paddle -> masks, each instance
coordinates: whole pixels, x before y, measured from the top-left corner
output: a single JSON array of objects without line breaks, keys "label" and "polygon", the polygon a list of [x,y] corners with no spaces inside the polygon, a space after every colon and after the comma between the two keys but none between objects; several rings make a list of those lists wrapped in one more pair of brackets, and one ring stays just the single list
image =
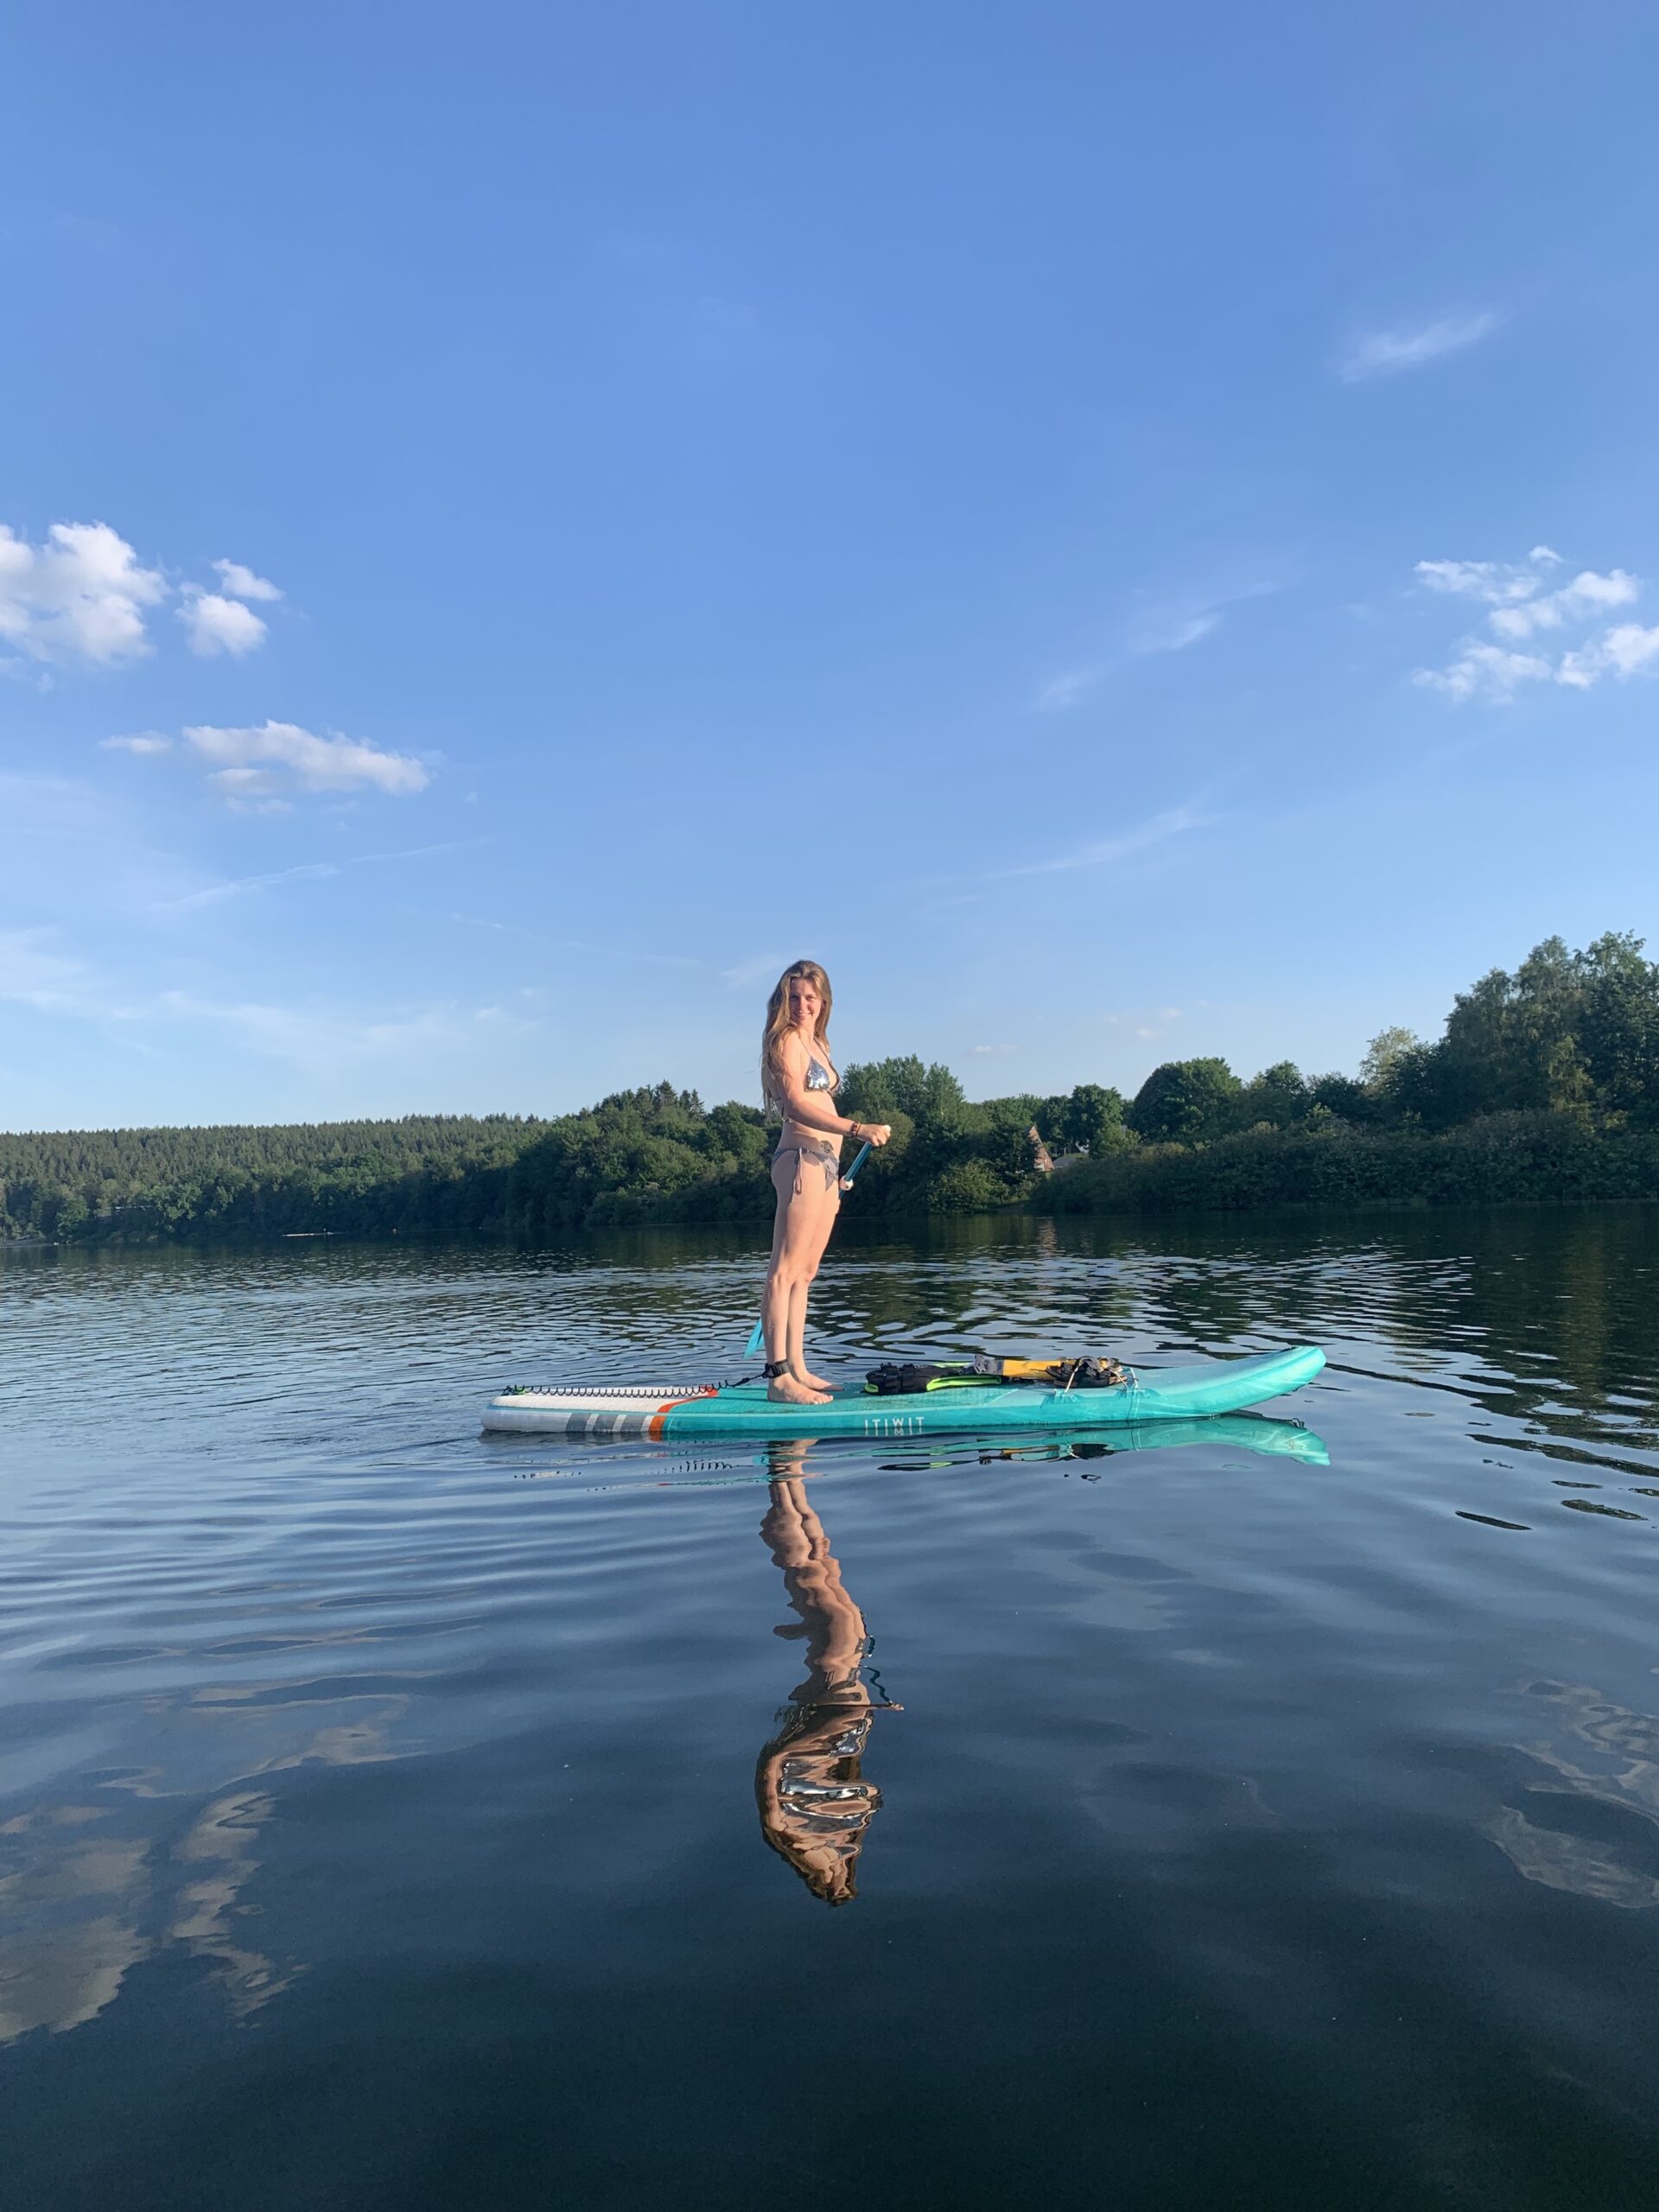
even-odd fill
[{"label": "paddle", "polygon": [[[840,1187],[843,1192],[849,1190],[865,1160],[872,1149],[871,1142],[867,1139],[861,1145],[847,1172],[840,1179]],[[756,1322],[745,1348],[744,1357],[751,1357],[764,1347],[764,1316]]]},{"label": "paddle", "polygon": [[843,1192],[849,1189],[861,1167],[872,1148],[871,1143],[868,1139],[861,1145],[847,1173],[840,1179],[840,1187]]}]

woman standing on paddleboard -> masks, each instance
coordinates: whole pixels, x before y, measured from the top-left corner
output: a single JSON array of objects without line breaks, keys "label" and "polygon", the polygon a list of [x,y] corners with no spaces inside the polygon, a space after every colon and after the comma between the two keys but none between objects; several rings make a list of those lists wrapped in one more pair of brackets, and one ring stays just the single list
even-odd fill
[{"label": "woman standing on paddleboard", "polygon": [[761,1053],[761,1082],[765,1104],[783,1116],[783,1129],[771,1166],[776,1204],[773,1242],[762,1308],[769,1397],[781,1402],[810,1405],[827,1403],[832,1387],[804,1364],[804,1336],[808,1291],[830,1235],[839,1207],[841,1138],[849,1136],[880,1147],[889,1139],[888,1125],[862,1123],[838,1116],[832,1101],[839,1083],[826,1039],[833,996],[828,977],[817,963],[799,960],[785,970],[769,998]]}]

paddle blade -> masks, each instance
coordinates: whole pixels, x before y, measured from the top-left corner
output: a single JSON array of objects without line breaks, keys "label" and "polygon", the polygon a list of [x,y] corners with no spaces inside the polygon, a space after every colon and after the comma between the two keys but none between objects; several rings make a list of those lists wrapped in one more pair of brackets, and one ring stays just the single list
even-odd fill
[{"label": "paddle blade", "polygon": [[753,1357],[764,1347],[764,1318],[757,1320],[745,1348],[745,1357]]}]

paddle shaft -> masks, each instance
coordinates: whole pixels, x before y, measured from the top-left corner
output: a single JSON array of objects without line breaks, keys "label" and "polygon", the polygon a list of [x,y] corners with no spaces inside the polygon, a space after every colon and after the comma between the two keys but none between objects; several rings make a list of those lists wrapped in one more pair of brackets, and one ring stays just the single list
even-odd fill
[{"label": "paddle shaft", "polygon": [[861,1167],[872,1148],[870,1141],[867,1139],[861,1145],[847,1173],[840,1179],[840,1186],[842,1191],[849,1189]]}]

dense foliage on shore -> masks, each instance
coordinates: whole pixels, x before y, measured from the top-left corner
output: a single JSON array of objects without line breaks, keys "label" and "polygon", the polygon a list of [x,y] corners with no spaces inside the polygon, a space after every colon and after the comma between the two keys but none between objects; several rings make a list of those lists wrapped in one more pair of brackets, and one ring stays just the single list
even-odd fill
[{"label": "dense foliage on shore", "polygon": [[[474,1232],[537,1238],[572,1228],[650,1221],[770,1220],[773,1198],[766,1165],[772,1141],[760,1110],[734,1102],[706,1109],[696,1096],[664,1084],[611,1096],[589,1109],[555,1119],[442,1116],[285,1127],[179,1128],[0,1136],[0,1236],[69,1241],[330,1234],[357,1236]],[[1119,1095],[1086,1084],[1067,1097],[969,1103],[949,1070],[899,1058],[848,1071],[842,1096],[851,1114],[892,1122],[893,1141],[868,1162],[858,1185],[862,1211],[969,1211],[1007,1203],[1024,1192],[1033,1154],[1025,1133],[1037,1112],[1058,1141],[1081,1145],[1122,1123]]]},{"label": "dense foliage on shore", "polygon": [[[1495,969],[1458,999],[1436,1043],[1390,1029],[1376,1039],[1357,1075],[1309,1077],[1283,1062],[1244,1082],[1216,1058],[1164,1064],[1128,1103],[1115,1090],[1086,1083],[1067,1094],[969,1102],[950,1071],[910,1058],[849,1067],[840,1103],[856,1118],[890,1122],[893,1141],[865,1164],[855,1202],[861,1214],[978,1211],[1023,1200],[1052,1211],[1659,1197],[1659,969],[1632,936],[1606,935],[1577,953],[1552,938],[1510,975]],[[536,1239],[580,1227],[656,1221],[769,1221],[768,1133],[758,1109],[734,1102],[706,1109],[696,1096],[662,1083],[558,1118],[435,1116],[272,1128],[162,1128],[0,1137],[0,1238],[80,1241],[320,1234],[487,1233]],[[1035,1173],[1032,1127],[1057,1157],[1053,1174]]]},{"label": "dense foliage on shore", "polygon": [[1496,969],[1457,998],[1440,1039],[1429,1044],[1397,1027],[1376,1038],[1357,1077],[1304,1077],[1288,1063],[1269,1069],[1246,1085],[1215,1058],[1173,1063],[1154,1071],[1127,1112],[1139,1144],[1088,1161],[1053,1180],[1042,1202],[1052,1211],[1232,1209],[1276,1205],[1411,1205],[1659,1196],[1659,971],[1634,936],[1608,933],[1578,952],[1554,937],[1535,948],[1513,975]]}]

